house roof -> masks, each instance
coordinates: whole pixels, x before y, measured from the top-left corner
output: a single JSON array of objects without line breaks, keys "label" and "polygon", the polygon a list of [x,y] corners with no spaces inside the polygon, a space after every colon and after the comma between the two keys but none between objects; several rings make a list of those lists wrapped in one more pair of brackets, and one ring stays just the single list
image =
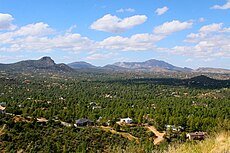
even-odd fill
[{"label": "house roof", "polygon": [[189,135],[194,136],[200,136],[207,135],[207,132],[195,132],[193,133],[189,133]]},{"label": "house roof", "polygon": [[0,105],[0,110],[3,111],[7,108]]},{"label": "house roof", "polygon": [[6,105],[6,102],[0,102],[0,105]]},{"label": "house roof", "polygon": [[121,118],[121,120],[132,120],[132,119],[128,117],[129,118]]},{"label": "house roof", "polygon": [[90,120],[85,118],[80,119],[76,120],[76,124],[82,124],[88,122],[94,122]]}]

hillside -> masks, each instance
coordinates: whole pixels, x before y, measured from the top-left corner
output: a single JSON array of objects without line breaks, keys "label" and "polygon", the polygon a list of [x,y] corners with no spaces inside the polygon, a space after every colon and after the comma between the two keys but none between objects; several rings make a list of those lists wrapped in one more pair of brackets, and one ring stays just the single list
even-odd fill
[{"label": "hillside", "polygon": [[[214,136],[210,137],[207,139],[203,141],[196,141],[194,142],[188,141],[184,143],[175,144],[169,147],[168,149],[164,150],[156,150],[151,152],[154,153],[229,153],[230,151],[230,132],[228,131],[229,132],[224,132],[218,133]],[[146,151],[145,149],[140,147],[141,146],[129,146],[124,150],[118,147],[110,150],[111,153],[141,153]]]},{"label": "hillside", "polygon": [[200,141],[196,143],[192,143],[188,142],[184,144],[182,144],[178,146],[175,145],[170,147],[168,151],[168,153],[229,153],[230,151],[230,132],[224,132],[220,133],[215,135],[217,136],[211,137],[203,141]]},{"label": "hillside", "polygon": [[198,72],[209,73],[230,73],[230,70],[226,69],[216,68],[199,68],[195,70],[194,71],[194,72]]},{"label": "hillside", "polygon": [[62,63],[60,64],[56,64],[53,59],[50,58],[52,57],[42,57],[41,59],[35,60],[25,60],[10,64],[1,64],[0,62],[0,70],[6,71],[21,72],[48,72],[46,71],[53,72],[74,72],[75,69],[79,72],[97,72],[101,73],[102,72],[106,73],[115,72],[120,72],[137,73],[141,72],[148,73],[176,73],[178,72],[194,74],[194,73],[201,74],[205,73],[206,74],[230,74],[230,70],[226,69],[212,68],[199,68],[195,70],[185,67],[181,67],[175,66],[171,64],[161,60],[152,59],[142,62],[119,62],[112,64],[106,65],[102,67],[93,65],[84,61],[80,61],[74,62],[67,64]]},{"label": "hillside", "polygon": [[68,66],[74,69],[84,69],[95,68],[97,67],[93,65],[83,61],[79,61],[81,62],[75,62],[68,64]]},{"label": "hillside", "polygon": [[177,67],[173,65],[166,62],[154,59],[149,60],[144,62],[122,62],[114,63],[113,65],[124,68],[134,70],[144,71],[149,71],[166,72],[172,71],[175,72],[189,72],[193,69]]},{"label": "hillside", "polygon": [[49,57],[42,57],[41,59],[37,60],[29,60],[21,61],[16,63],[8,64],[0,64],[0,69],[3,70],[19,72],[23,72],[28,71],[32,72],[41,71],[41,70],[44,71],[63,72],[67,72],[72,71],[74,70],[68,66],[67,65],[62,63],[60,64],[56,64],[53,59],[52,59]]}]

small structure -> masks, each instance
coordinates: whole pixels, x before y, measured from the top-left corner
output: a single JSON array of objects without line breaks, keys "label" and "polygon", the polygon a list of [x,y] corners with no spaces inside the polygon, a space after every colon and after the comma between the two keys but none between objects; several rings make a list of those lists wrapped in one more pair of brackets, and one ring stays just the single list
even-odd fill
[{"label": "small structure", "polygon": [[72,125],[72,124],[65,122],[61,121],[61,124],[66,127],[71,127]]},{"label": "small structure", "polygon": [[93,126],[94,124],[94,122],[88,119],[84,118],[76,120],[74,125],[75,127],[84,126]]},{"label": "small structure", "polygon": [[0,105],[5,106],[6,106],[6,102],[0,102]]},{"label": "small structure", "polygon": [[99,106],[93,106],[92,108],[93,110],[97,109],[101,109],[103,107]]},{"label": "small structure", "polygon": [[167,131],[168,130],[176,131],[180,132],[184,130],[184,127],[180,126],[170,125],[165,125]]},{"label": "small structure", "polygon": [[49,121],[45,118],[37,118],[37,122],[41,123],[45,123]]},{"label": "small structure", "polygon": [[5,113],[5,111],[6,107],[3,107],[1,104],[0,107],[0,113]]},{"label": "small structure", "polygon": [[185,136],[190,140],[204,140],[207,135],[207,132],[195,132],[193,133],[189,133]]},{"label": "small structure", "polygon": [[95,102],[90,102],[89,105],[92,106],[97,106],[97,103]]},{"label": "small structure", "polygon": [[128,117],[129,118],[124,118],[120,119],[120,123],[122,123],[131,124],[133,120],[132,119]]}]

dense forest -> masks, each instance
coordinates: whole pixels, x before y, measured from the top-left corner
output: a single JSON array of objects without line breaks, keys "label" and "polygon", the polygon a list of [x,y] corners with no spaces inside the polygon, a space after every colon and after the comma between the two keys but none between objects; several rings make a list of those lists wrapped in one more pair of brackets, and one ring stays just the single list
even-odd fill
[{"label": "dense forest", "polygon": [[[230,84],[229,80],[217,80],[202,76],[192,78],[182,79],[176,76],[162,78],[153,74],[145,75],[120,74],[94,73],[84,72],[70,75],[60,74],[14,73],[5,73],[1,72],[0,81],[0,104],[6,109],[0,113],[0,148],[1,152],[95,152],[110,152],[117,147],[124,149],[129,146],[136,146],[143,148],[142,152],[150,152],[153,150],[162,150],[166,149],[169,143],[186,141],[185,135],[190,132],[203,131],[211,134],[219,130],[230,130]],[[145,128],[147,126],[155,126],[157,130],[162,132],[167,131],[163,142],[159,145],[154,145],[154,139],[156,136]],[[61,122],[69,123],[71,126],[79,118],[87,118],[94,122],[95,126],[85,127],[64,126]],[[117,131],[126,132],[137,138],[139,141],[132,141],[118,133],[113,133],[100,127],[110,127]],[[133,126],[123,125],[118,125],[116,122],[125,117],[133,118]],[[166,129],[166,125],[181,126],[184,130],[176,132]],[[36,118],[43,118],[45,122],[37,122]]]}]

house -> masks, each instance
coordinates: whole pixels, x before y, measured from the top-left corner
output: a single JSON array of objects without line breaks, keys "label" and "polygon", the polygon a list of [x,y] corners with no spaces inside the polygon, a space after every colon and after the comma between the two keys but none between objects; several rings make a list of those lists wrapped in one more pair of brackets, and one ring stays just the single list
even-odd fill
[{"label": "house", "polygon": [[101,109],[103,107],[99,106],[93,106],[92,108],[93,110],[97,109]]},{"label": "house", "polygon": [[133,120],[132,119],[128,117],[129,118],[122,118],[120,119],[120,123],[122,123],[131,124]]},{"label": "house", "polygon": [[45,118],[37,118],[37,122],[41,123],[45,123],[49,121]]},{"label": "house", "polygon": [[6,106],[6,102],[0,102],[0,105],[5,106]]},{"label": "house", "polygon": [[207,132],[195,132],[193,133],[189,133],[185,136],[190,140],[204,140],[207,135]]},{"label": "house", "polygon": [[65,122],[61,121],[61,124],[66,127],[71,127],[72,125],[72,124]]},{"label": "house", "polygon": [[165,125],[166,129],[166,130],[179,131],[183,131],[184,129],[185,128],[181,126],[169,125]]},{"label": "house", "polygon": [[6,107],[3,107],[1,104],[0,106],[0,111],[1,113],[5,113],[5,111]]},{"label": "house", "polygon": [[90,102],[90,104],[89,102],[90,106],[97,106],[97,103],[95,102]]},{"label": "house", "polygon": [[94,124],[94,122],[88,119],[84,118],[76,120],[74,125],[75,127],[82,126],[93,126]]}]

